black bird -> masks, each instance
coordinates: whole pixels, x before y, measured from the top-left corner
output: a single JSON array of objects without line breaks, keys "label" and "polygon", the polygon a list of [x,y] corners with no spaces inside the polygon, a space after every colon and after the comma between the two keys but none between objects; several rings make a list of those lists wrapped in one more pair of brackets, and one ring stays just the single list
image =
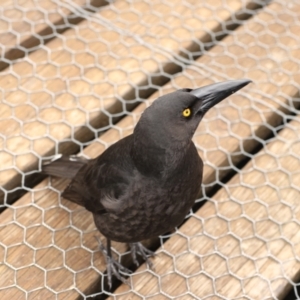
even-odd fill
[{"label": "black bird", "polygon": [[120,276],[119,271],[129,271],[111,257],[111,240],[130,243],[134,262],[138,264],[136,258],[137,252],[149,263],[148,256],[154,254],[142,245],[140,241],[163,234],[171,230],[182,222],[192,206],[200,190],[202,179],[203,163],[192,140],[193,135],[205,113],[212,107],[230,95],[248,84],[251,80],[233,80],[210,85],[196,89],[182,89],[159,98],[149,107],[143,113],[132,134],[120,140],[106,150],[97,158],[90,160],[61,156],[44,165],[43,172],[55,176],[71,178],[71,182],[61,196],[83,206],[93,214],[95,224],[98,229],[107,239],[107,248],[100,246],[107,262],[108,282],[110,287],[112,274],[124,282],[125,280]]}]

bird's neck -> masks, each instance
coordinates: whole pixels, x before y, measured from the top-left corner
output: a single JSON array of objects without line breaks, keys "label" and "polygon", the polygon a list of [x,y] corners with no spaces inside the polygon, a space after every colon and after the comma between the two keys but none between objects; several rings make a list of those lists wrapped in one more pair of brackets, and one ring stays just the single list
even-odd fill
[{"label": "bird's neck", "polygon": [[[145,175],[159,177],[164,176],[166,169],[170,172],[178,166],[185,156],[191,141],[183,141],[178,139],[175,133],[173,135],[164,135],[163,130],[160,135],[158,132],[152,132],[150,127],[147,131],[140,131],[137,127],[134,134],[134,140],[131,155],[138,170]],[[169,138],[163,138],[166,136]]]}]

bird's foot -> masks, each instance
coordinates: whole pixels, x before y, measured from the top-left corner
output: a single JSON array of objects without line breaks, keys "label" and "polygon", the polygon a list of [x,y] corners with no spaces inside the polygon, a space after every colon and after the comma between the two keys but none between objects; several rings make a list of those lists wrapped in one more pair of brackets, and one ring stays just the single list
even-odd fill
[{"label": "bird's foot", "polygon": [[135,243],[131,243],[130,245],[131,249],[131,253],[133,261],[138,267],[139,265],[137,258],[137,254],[141,255],[142,257],[146,262],[148,266],[152,269],[153,269],[153,264],[150,260],[149,257],[155,256],[155,253],[151,251],[142,245],[142,243],[139,242]]},{"label": "bird's foot", "polygon": [[119,280],[125,284],[129,285],[130,286],[129,282],[123,277],[120,275],[120,271],[121,272],[128,274],[128,275],[132,273],[132,271],[125,267],[120,263],[114,259],[108,254],[107,250],[102,243],[98,237],[97,239],[99,243],[99,248],[104,256],[106,261],[107,266],[107,270],[108,282],[109,289],[111,289],[112,285],[112,277],[113,275]]},{"label": "bird's foot", "polygon": [[108,285],[111,290],[112,284],[112,277],[113,275],[119,280],[130,287],[130,283],[123,277],[120,275],[120,271],[128,274],[128,275],[132,273],[131,270],[130,270],[126,268],[120,263],[112,258],[113,257],[106,256],[107,269],[108,279]]}]

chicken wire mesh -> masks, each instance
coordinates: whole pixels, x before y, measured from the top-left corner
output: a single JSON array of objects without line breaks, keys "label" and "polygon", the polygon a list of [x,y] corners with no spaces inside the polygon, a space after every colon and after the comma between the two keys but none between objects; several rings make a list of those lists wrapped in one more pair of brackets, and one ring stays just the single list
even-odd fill
[{"label": "chicken wire mesh", "polygon": [[[208,1],[81,1],[6,1],[0,4],[1,71],[0,76],[1,102],[0,138],[2,147],[0,157],[1,206],[0,225],[0,299],[70,299],[109,296],[113,299],[282,299],[292,286],[296,300],[299,269],[299,128],[298,109],[300,7],[299,2],[230,0]],[[205,164],[203,191],[183,226],[149,245],[160,248],[154,261],[155,271],[143,266],[130,277],[131,287],[121,286],[113,294],[106,288],[102,276],[105,272],[105,265],[95,237],[100,235],[95,228],[91,215],[81,208],[61,198],[60,194],[67,184],[66,180],[41,178],[39,174],[42,160],[58,153],[72,154],[81,152],[85,157],[94,157],[120,138],[130,134],[144,108],[160,95],[185,87],[193,88],[231,78],[248,78],[253,80],[253,84],[216,107],[209,112],[195,134],[194,141]],[[130,266],[126,245],[113,243],[114,255]]]}]

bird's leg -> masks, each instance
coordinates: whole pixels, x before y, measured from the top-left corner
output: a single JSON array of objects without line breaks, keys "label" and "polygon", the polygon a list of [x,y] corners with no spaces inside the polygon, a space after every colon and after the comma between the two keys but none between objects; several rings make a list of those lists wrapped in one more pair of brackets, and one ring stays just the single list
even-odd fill
[{"label": "bird's leg", "polygon": [[142,243],[138,242],[136,243],[130,243],[131,250],[131,254],[133,259],[133,261],[138,267],[139,265],[139,264],[137,260],[137,254],[141,255],[151,269],[153,268],[153,264],[149,259],[149,257],[154,256],[155,256],[155,253],[151,251],[142,245]]},{"label": "bird's leg", "polygon": [[105,258],[107,266],[108,281],[108,285],[111,290],[112,284],[112,275],[113,275],[118,279],[124,283],[128,285],[129,285],[128,281],[123,278],[120,274],[119,272],[121,271],[129,274],[132,273],[130,269],[125,268],[122,264],[112,258],[111,251],[111,240],[107,238],[107,245],[106,249],[99,239],[97,237],[97,239],[99,243],[99,247]]}]

